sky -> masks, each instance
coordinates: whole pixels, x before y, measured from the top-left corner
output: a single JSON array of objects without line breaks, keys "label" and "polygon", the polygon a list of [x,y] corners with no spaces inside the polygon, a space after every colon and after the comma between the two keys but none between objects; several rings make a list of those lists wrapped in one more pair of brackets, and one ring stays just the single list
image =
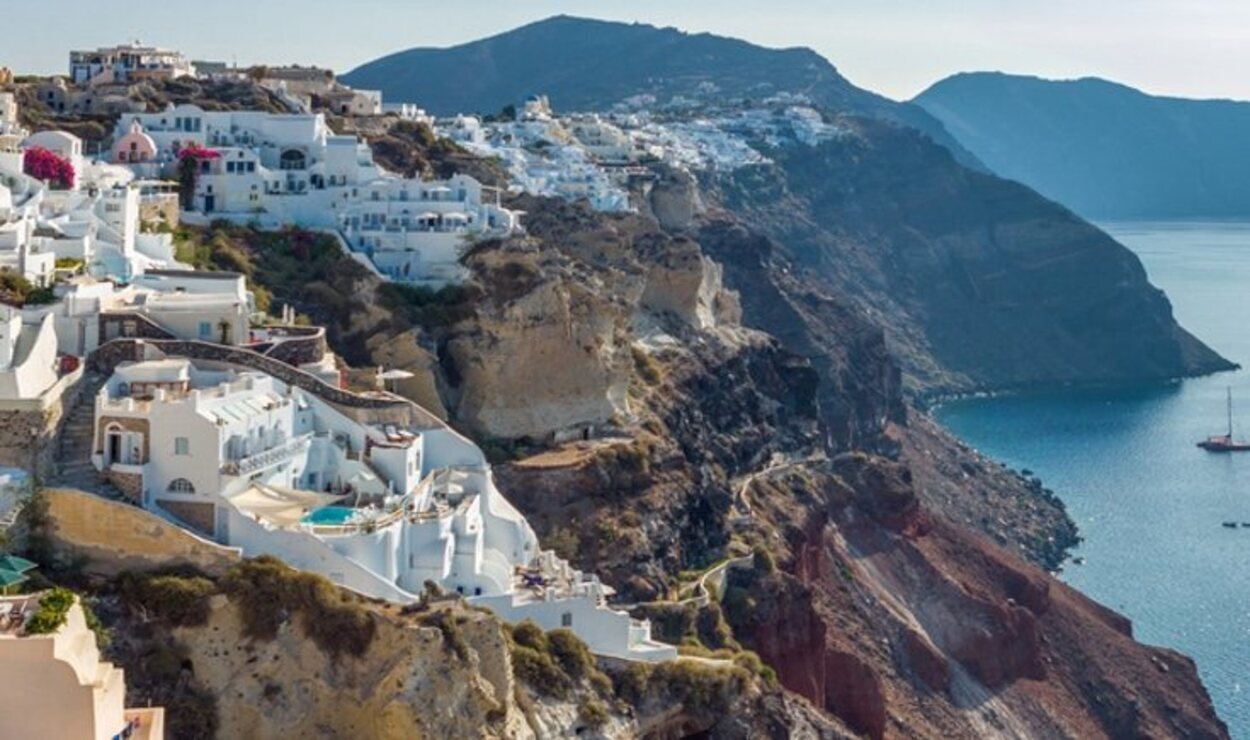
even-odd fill
[{"label": "sky", "polygon": [[192,58],[270,64],[296,63],[329,67],[341,73],[384,54],[416,46],[448,46],[480,38],[559,13],[654,24],[739,37],[768,47],[809,46],[830,60],[854,83],[896,99],[908,99],[943,77],[962,71],[995,70],[1057,78],[1100,76],[1155,93],[1181,96],[1250,99],[1250,0],[661,0],[441,0],[165,0],[158,2],[133,0],[110,6],[84,0],[0,0],[5,35],[0,45],[0,64],[21,73],[64,73],[69,48],[93,48],[134,39],[180,50]]}]

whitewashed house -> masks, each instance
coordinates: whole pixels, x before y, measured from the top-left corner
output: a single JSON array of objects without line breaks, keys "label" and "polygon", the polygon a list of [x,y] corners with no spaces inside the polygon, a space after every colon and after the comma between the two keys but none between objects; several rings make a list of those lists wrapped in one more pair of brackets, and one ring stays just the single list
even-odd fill
[{"label": "whitewashed house", "polygon": [[544,550],[522,515],[498,491],[482,451],[428,414],[420,425],[364,421],[340,403],[253,370],[171,358],[119,365],[96,399],[94,465],[140,505],[167,514],[250,556],[270,554],[359,592],[401,603],[416,601],[429,581],[509,620],[532,619],[544,628],[570,627],[598,654],[634,660],[661,660],[677,656],[675,648],[651,640],[649,625],[605,606],[611,589]]},{"label": "whitewashed house", "polygon": [[136,82],[149,79],[172,79],[185,76],[195,76],[195,68],[187,58],[177,51],[142,45],[139,41],[111,47],[102,47],[95,50],[73,50],[69,56],[69,78],[76,85],[92,85]]},{"label": "whitewashed house", "polygon": [[58,378],[58,345],[52,318],[47,317],[26,323],[20,310],[0,303],[0,401],[37,400],[56,385]]},{"label": "whitewashed house", "polygon": [[41,593],[0,597],[0,662],[9,678],[0,697],[0,738],[79,738],[85,740],[162,740],[164,736],[164,711],[162,707],[125,708],[126,681],[123,669],[102,659],[95,633],[88,624],[82,606],[76,602],[69,608],[63,626],[48,634],[32,634],[25,630],[32,616],[40,610]]},{"label": "whitewashed house", "polygon": [[200,162],[193,201],[194,209],[207,217],[259,222],[267,227],[288,224],[341,231],[349,247],[372,257],[379,271],[395,280],[440,284],[463,277],[458,261],[460,245],[483,237],[504,236],[519,228],[518,214],[503,208],[474,178],[459,175],[443,183],[402,178],[377,166],[368,145],[354,136],[333,135],[321,114],[273,114],[251,111],[206,111],[188,104],[160,112],[127,116],[118,122],[117,137],[142,135],[155,144],[157,156],[150,162],[131,166],[148,177],[162,170],[174,175],[178,152],[191,145],[212,149],[214,156]]}]

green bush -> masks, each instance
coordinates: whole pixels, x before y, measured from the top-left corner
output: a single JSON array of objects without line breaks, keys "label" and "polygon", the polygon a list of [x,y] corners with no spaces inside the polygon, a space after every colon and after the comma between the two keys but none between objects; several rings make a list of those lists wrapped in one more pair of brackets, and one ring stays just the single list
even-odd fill
[{"label": "green bush", "polygon": [[595,661],[588,648],[570,629],[560,628],[550,631],[547,635],[549,651],[555,660],[569,677],[576,681],[586,677],[595,667]]},{"label": "green bush", "polygon": [[555,662],[550,655],[523,644],[513,644],[511,650],[512,665],[514,675],[539,693],[557,698],[566,698],[573,686],[569,677]]},{"label": "green bush", "polygon": [[751,683],[749,672],[738,666],[722,667],[694,661],[681,660],[662,663],[656,666],[650,676],[649,689],[668,700],[680,703],[689,711],[717,715],[728,711],[735,700],[745,692]]},{"label": "green bush", "polygon": [[50,634],[56,632],[66,623],[69,611],[75,602],[76,598],[73,592],[67,589],[58,587],[45,594],[40,600],[38,610],[30,617],[25,627],[26,634]]},{"label": "green bush", "polygon": [[528,619],[513,626],[511,631],[512,639],[518,644],[544,653],[548,652],[548,642],[546,633],[536,624]]}]

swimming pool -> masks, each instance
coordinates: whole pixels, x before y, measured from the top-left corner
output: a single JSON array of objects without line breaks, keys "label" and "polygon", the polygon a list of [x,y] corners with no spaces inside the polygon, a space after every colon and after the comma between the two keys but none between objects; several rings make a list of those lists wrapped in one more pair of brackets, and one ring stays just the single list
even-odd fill
[{"label": "swimming pool", "polygon": [[304,516],[301,521],[308,524],[331,526],[346,524],[357,510],[350,507],[336,506],[327,506],[312,512]]}]

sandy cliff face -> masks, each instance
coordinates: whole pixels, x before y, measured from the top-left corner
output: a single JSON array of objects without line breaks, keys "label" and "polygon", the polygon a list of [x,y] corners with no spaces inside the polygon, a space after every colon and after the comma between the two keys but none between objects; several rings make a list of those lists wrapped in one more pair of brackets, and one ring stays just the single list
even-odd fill
[{"label": "sandy cliff face", "polygon": [[288,623],[273,641],[250,641],[245,635],[238,611],[224,596],[215,597],[209,620],[204,626],[176,629],[172,637],[186,645],[196,678],[218,699],[219,737],[353,736],[383,738],[434,737],[534,737],[514,699],[510,660],[505,639],[497,622],[480,618],[462,625],[466,641],[473,646],[473,655],[464,662],[447,648],[439,628],[381,620],[368,652],[358,658],[328,656],[293,623]]}]

